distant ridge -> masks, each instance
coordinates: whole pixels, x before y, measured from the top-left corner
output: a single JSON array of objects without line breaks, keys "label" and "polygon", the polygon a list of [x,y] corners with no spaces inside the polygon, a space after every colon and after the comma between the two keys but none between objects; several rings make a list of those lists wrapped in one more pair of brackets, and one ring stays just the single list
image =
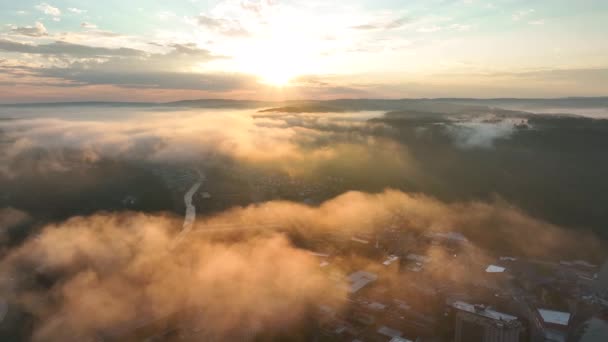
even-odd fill
[{"label": "distant ridge", "polygon": [[608,107],[608,97],[565,97],[563,98],[544,99],[540,98],[536,99],[504,98],[479,99],[471,98],[439,98],[434,101],[443,101],[453,103],[471,103],[487,105],[494,105],[516,104],[534,106],[556,106],[568,108]]},{"label": "distant ridge", "polygon": [[103,106],[126,107],[151,106],[163,105],[161,103],[145,102],[122,102],[100,101],[82,101],[78,102],[42,102],[24,103],[20,103],[0,104],[0,107],[33,107],[74,106]]},{"label": "distant ridge", "polygon": [[[318,112],[322,109],[327,111],[364,110],[384,110],[389,111],[402,109],[406,107],[418,110],[436,110],[449,109],[447,105],[461,105],[460,109],[465,109],[471,107],[489,107],[511,106],[548,107],[552,106],[566,108],[608,108],[608,96],[606,97],[585,97],[541,98],[490,98],[486,99],[468,98],[442,98],[364,99],[303,100],[269,101],[222,99],[197,99],[166,102],[121,102],[99,101],[62,102],[22,103],[0,104],[0,107],[45,107],[78,106],[134,107],[148,107],[167,106],[172,107],[246,109],[266,108],[270,111],[277,111],[281,109],[292,112],[310,111]],[[452,106],[451,110],[455,110]]]},{"label": "distant ridge", "polygon": [[192,106],[196,107],[217,108],[245,108],[260,107],[276,105],[279,102],[266,101],[244,100],[220,99],[195,99],[193,100],[183,100],[164,103],[164,105],[175,106]]}]

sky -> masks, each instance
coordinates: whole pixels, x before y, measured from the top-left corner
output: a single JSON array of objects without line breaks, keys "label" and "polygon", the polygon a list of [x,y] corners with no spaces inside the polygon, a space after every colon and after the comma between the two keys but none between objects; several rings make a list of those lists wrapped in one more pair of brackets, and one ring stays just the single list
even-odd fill
[{"label": "sky", "polygon": [[73,1],[69,0],[23,1],[0,0],[0,103],[62,101],[164,101],[203,98],[255,99],[264,100],[352,98],[491,97],[524,97],[607,96],[608,90],[608,2],[604,0],[423,0],[284,1],[278,0]]}]

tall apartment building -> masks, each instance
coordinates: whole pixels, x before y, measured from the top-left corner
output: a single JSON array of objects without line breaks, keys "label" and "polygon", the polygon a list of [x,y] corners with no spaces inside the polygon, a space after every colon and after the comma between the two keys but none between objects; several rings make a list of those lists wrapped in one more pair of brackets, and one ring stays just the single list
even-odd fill
[{"label": "tall apartment building", "polygon": [[475,305],[459,301],[452,303],[452,307],[456,310],[455,318],[455,342],[518,342],[523,326],[517,317],[498,312],[481,305]]}]

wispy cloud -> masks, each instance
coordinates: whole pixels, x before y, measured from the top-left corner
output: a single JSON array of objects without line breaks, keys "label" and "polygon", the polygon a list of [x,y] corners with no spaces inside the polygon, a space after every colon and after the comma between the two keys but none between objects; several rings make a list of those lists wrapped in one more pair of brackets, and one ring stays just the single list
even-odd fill
[{"label": "wispy cloud", "polygon": [[48,35],[48,33],[46,28],[41,22],[37,22],[32,26],[15,27],[11,28],[11,32],[14,33],[21,35],[33,37],[40,37]]},{"label": "wispy cloud", "polygon": [[10,52],[34,54],[45,55],[62,55],[80,57],[113,56],[136,56],[143,55],[143,52],[138,50],[126,48],[110,48],[98,47],[60,42],[61,41],[46,44],[34,45],[10,41],[8,40],[0,39],[0,50]]},{"label": "wispy cloud", "polygon": [[78,14],[82,14],[87,12],[87,10],[79,9],[80,8],[69,7],[71,8],[66,9],[70,12]]},{"label": "wispy cloud", "polygon": [[386,30],[397,29],[402,27],[414,21],[408,17],[402,17],[395,19],[390,19],[383,22],[379,22],[362,24],[350,27],[357,30],[381,30],[379,29]]},{"label": "wispy cloud", "polygon": [[248,35],[247,30],[242,26],[240,22],[234,20],[222,18],[218,18],[203,14],[196,17],[196,21],[200,27],[213,31],[217,32],[224,35],[231,36],[244,36]]},{"label": "wispy cloud", "polygon": [[538,20],[534,20],[527,22],[531,25],[543,25],[545,24],[545,20],[543,19],[536,19]]},{"label": "wispy cloud", "polygon": [[42,3],[40,4],[35,6],[35,8],[44,13],[51,16],[56,17],[60,17],[61,13],[60,9],[51,5],[47,3]]},{"label": "wispy cloud", "polygon": [[518,11],[511,16],[512,20],[517,21],[518,21],[530,16],[531,14],[535,12],[535,10],[533,9],[524,9],[526,10],[522,10]]},{"label": "wispy cloud", "polygon": [[83,28],[88,29],[96,29],[97,27],[98,26],[92,23],[86,22],[82,22],[80,26]]},{"label": "wispy cloud", "polygon": [[469,31],[472,27],[472,25],[466,24],[453,24],[449,26],[449,28],[458,31]]},{"label": "wispy cloud", "polygon": [[436,32],[442,30],[442,27],[437,25],[434,25],[430,26],[426,26],[420,27],[415,31],[422,33],[431,33]]}]

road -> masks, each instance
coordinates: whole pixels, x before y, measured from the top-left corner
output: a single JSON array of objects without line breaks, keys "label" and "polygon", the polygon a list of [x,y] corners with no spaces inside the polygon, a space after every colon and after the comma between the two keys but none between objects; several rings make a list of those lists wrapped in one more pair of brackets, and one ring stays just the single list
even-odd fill
[{"label": "road", "polygon": [[185,194],[184,197],[185,211],[185,215],[183,224],[182,229],[178,235],[172,243],[169,249],[172,249],[179,244],[192,229],[196,218],[196,208],[192,202],[193,197],[205,180],[206,178],[205,174],[198,170],[199,180],[193,184]]}]

